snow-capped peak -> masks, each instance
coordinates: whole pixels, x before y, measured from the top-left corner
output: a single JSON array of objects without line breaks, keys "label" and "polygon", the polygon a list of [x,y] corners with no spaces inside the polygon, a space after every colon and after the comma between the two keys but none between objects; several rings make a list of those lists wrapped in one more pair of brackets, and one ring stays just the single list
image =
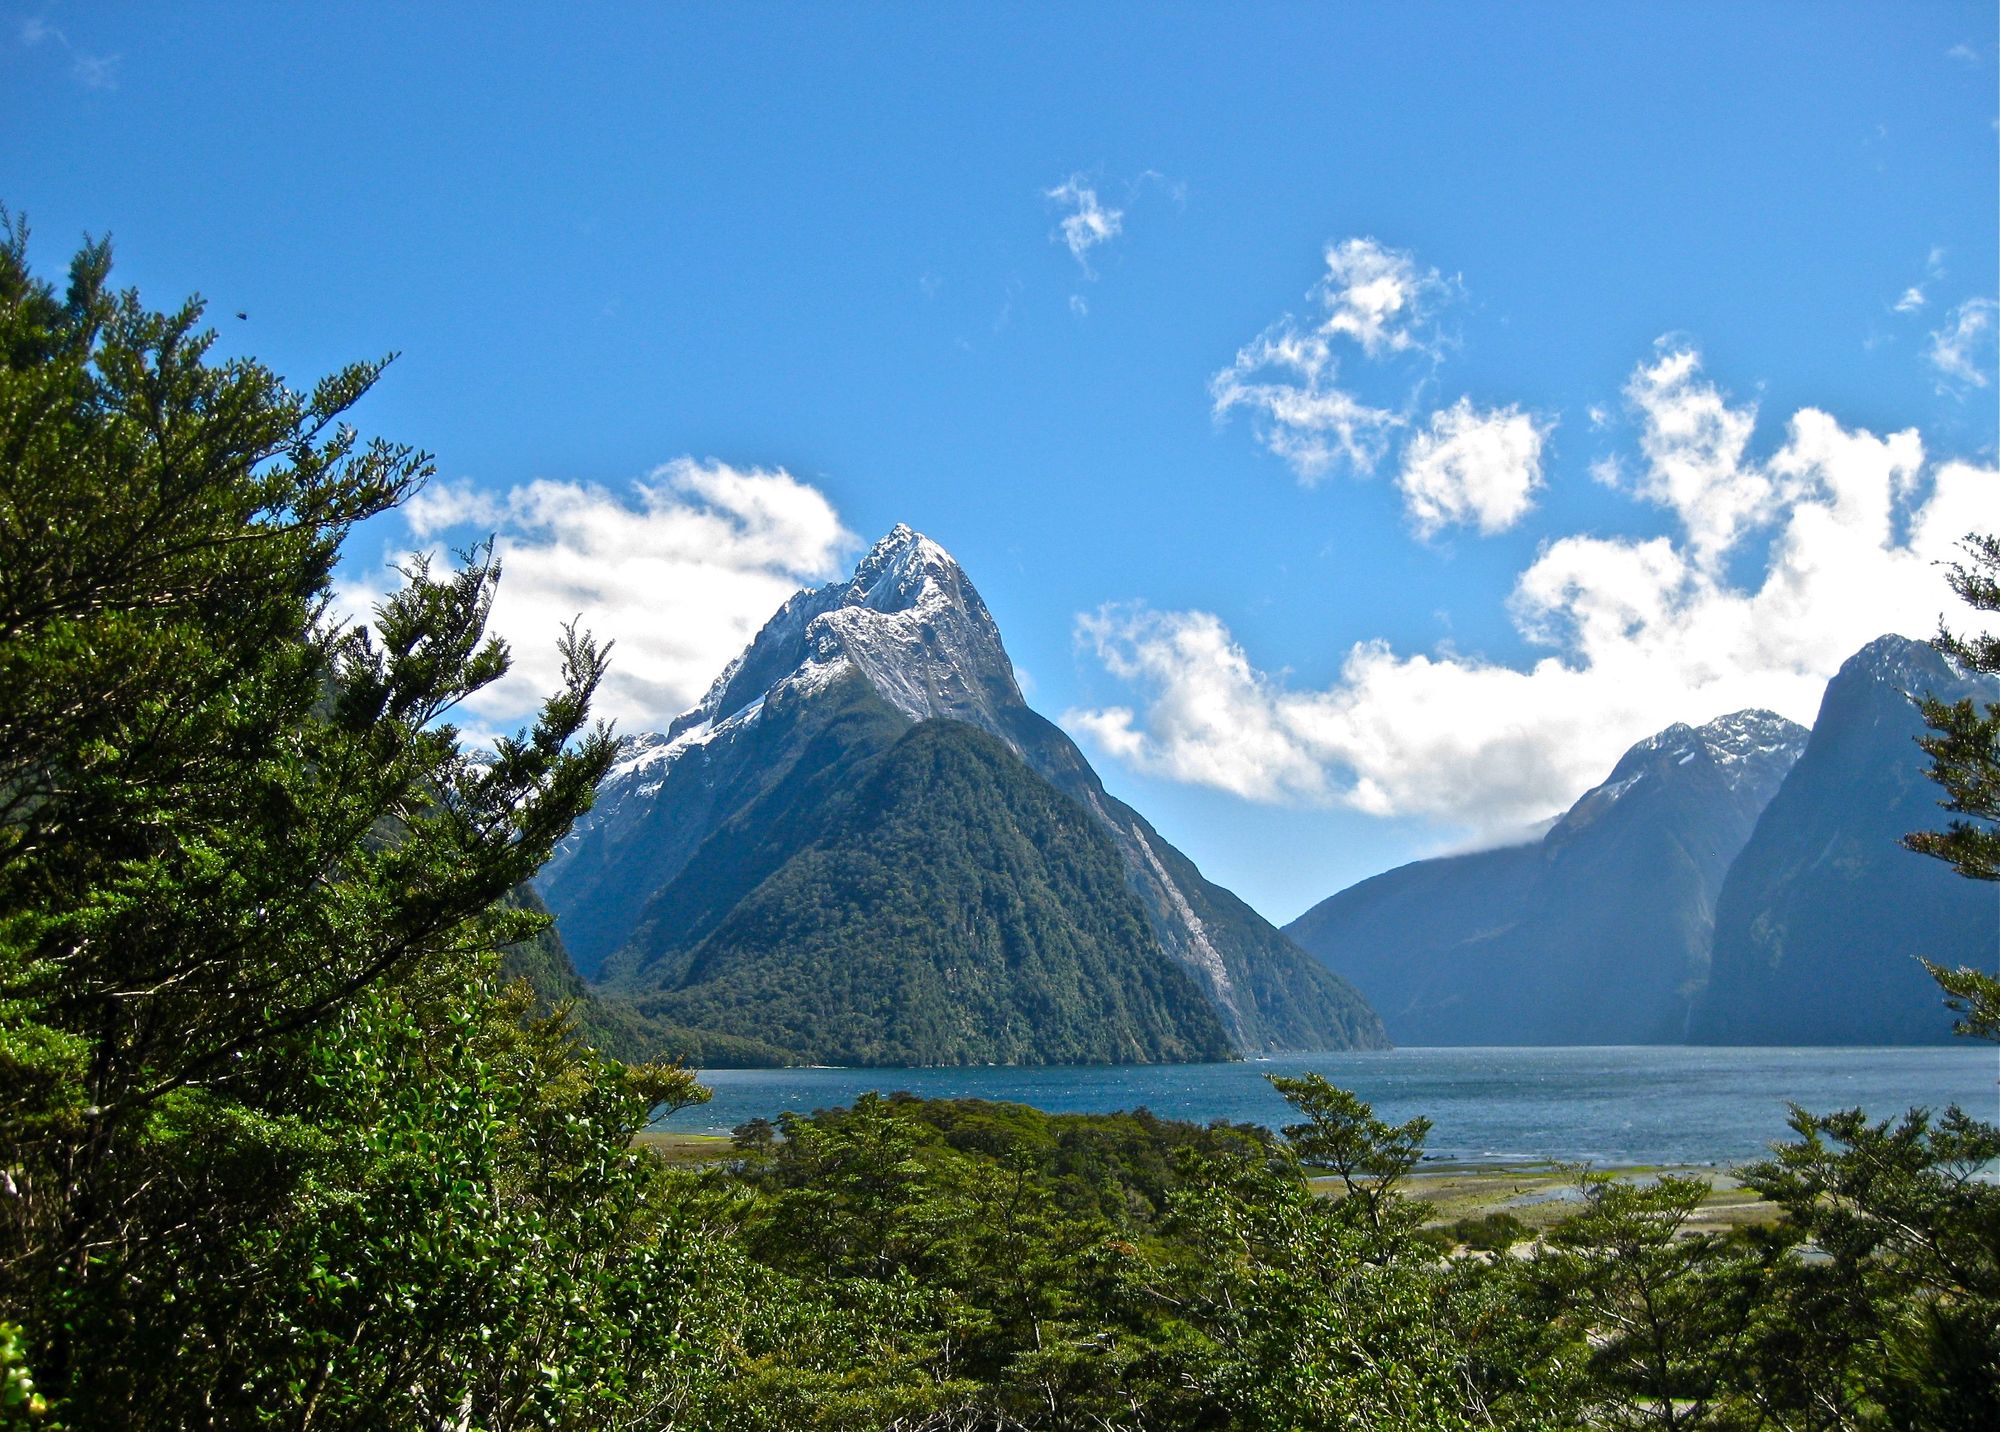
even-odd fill
[{"label": "snow-capped peak", "polygon": [[1723,715],[1699,727],[1677,722],[1631,746],[1604,782],[1580,797],[1550,832],[1559,839],[1591,823],[1635,790],[1657,780],[1677,780],[1680,768],[1694,767],[1719,776],[1730,791],[1744,794],[1761,806],[1803,751],[1809,730],[1769,711],[1752,709]]},{"label": "snow-capped peak", "polygon": [[1767,710],[1747,709],[1718,717],[1694,731],[1711,758],[1724,767],[1778,758],[1789,764],[1802,750],[1809,733],[1807,728]]},{"label": "snow-capped peak", "polygon": [[998,709],[1022,701],[996,625],[963,570],[940,544],[900,522],[870,548],[848,579],[797,593],[786,601],[711,686],[700,703],[675,719],[665,734],[636,738],[614,774],[627,775],[672,759],[685,744],[704,743],[726,729],[753,720],[767,695],[809,693],[853,669],[863,675],[882,697],[914,719],[944,716],[971,721],[999,734]]},{"label": "snow-capped peak", "polygon": [[846,587],[843,605],[863,605],[879,611],[898,610],[921,604],[928,595],[934,599],[948,587],[964,581],[963,574],[957,563],[940,545],[906,525],[899,523],[873,547],[857,566]]},{"label": "snow-capped peak", "polygon": [[1938,687],[1964,681],[1968,675],[1958,663],[1925,642],[1894,634],[1886,634],[1865,645],[1843,664],[1835,680],[1862,674],[1888,683],[1908,696],[1921,697]]}]

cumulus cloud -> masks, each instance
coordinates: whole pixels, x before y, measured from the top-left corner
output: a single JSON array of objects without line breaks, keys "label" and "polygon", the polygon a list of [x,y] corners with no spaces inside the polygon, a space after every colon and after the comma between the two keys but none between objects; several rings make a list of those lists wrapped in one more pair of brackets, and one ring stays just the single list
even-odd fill
[{"label": "cumulus cloud", "polygon": [[1428,428],[1414,435],[1404,449],[1397,484],[1417,531],[1426,538],[1447,525],[1472,525],[1485,535],[1500,532],[1514,525],[1532,507],[1534,493],[1542,484],[1542,450],[1554,423],[1537,419],[1516,406],[1480,410],[1464,397],[1451,407],[1432,414]]},{"label": "cumulus cloud", "polygon": [[1087,183],[1085,175],[1075,174],[1061,184],[1044,191],[1046,198],[1070,209],[1051,238],[1066,245],[1086,277],[1094,277],[1088,255],[1092,249],[1117,237],[1122,231],[1123,211],[1103,204],[1094,187]]},{"label": "cumulus cloud", "polygon": [[[490,627],[513,648],[514,665],[508,676],[470,702],[465,718],[499,730],[520,722],[559,681],[554,641],[563,623],[580,615],[583,626],[617,646],[595,710],[629,730],[656,727],[693,703],[782,601],[801,586],[835,577],[856,544],[825,495],[781,470],[745,469],[684,458],[664,465],[623,493],[584,483],[539,480],[495,494],[464,483],[432,484],[401,510],[411,537],[419,546],[464,546],[492,534],[503,571]],[[364,620],[393,576],[363,573],[344,582],[338,597],[348,613]]]},{"label": "cumulus cloud", "polygon": [[1662,344],[1658,358],[1636,370],[1624,391],[1628,402],[1641,420],[1640,447],[1646,465],[1630,487],[1637,495],[1673,510],[1682,523],[1695,561],[1710,566],[1732,547],[1745,530],[1769,515],[1775,492],[1767,475],[1744,457],[1756,419],[1756,405],[1732,406],[1721,390],[1702,377],[1699,354],[1689,346]]},{"label": "cumulus cloud", "polygon": [[1996,302],[1993,298],[1975,297],[1959,304],[1950,311],[1942,328],[1931,332],[1926,356],[1939,375],[1938,386],[1941,392],[1955,393],[1988,387],[1995,345]]},{"label": "cumulus cloud", "polygon": [[1138,607],[1109,606],[1078,619],[1077,630],[1112,674],[1153,694],[1142,721],[1127,707],[1069,713],[1064,720],[1112,754],[1180,780],[1216,787],[1255,799],[1273,801],[1295,796],[1319,799],[1328,793],[1328,778],[1321,757],[1299,733],[1301,700],[1255,670],[1218,617],[1203,612],[1161,613]]},{"label": "cumulus cloud", "polygon": [[1407,421],[1399,412],[1364,400],[1341,385],[1336,343],[1352,344],[1370,361],[1411,354],[1437,359],[1443,350],[1433,313],[1454,287],[1434,269],[1420,266],[1413,255],[1362,236],[1327,245],[1324,255],[1326,272],[1308,293],[1319,311],[1304,321],[1288,313],[1239,350],[1231,364],[1211,377],[1210,388],[1214,416],[1221,421],[1239,407],[1250,412],[1258,439],[1309,484],[1342,466],[1357,472],[1372,472],[1386,451],[1393,432]]},{"label": "cumulus cloud", "polygon": [[[1678,532],[1644,539],[1576,534],[1550,541],[1515,581],[1507,612],[1524,641],[1546,654],[1515,665],[1444,651],[1403,655],[1381,640],[1355,643],[1330,687],[1302,690],[1260,669],[1214,613],[1110,606],[1078,619],[1078,640],[1136,694],[1125,704],[1065,713],[1064,723],[1097,748],[1146,772],[1223,789],[1257,801],[1346,805],[1372,814],[1427,817],[1482,840],[1507,835],[1559,811],[1606,772],[1627,745],[1665,726],[1758,705],[1810,723],[1826,680],[1847,656],[1885,630],[1927,636],[1943,610],[1958,627],[1980,622],[1950,597],[1936,568],[1968,530],[1990,528],[2000,473],[1959,462],[1928,464],[1915,430],[1878,437],[1811,408],[1792,415],[1778,451],[1761,462],[1747,452],[1756,416],[1700,378],[1698,356],[1685,347],[1666,350],[1635,372],[1627,393],[1643,417],[1639,453],[1623,489],[1675,513]],[[1761,555],[1753,576],[1732,580],[1728,569]]]}]

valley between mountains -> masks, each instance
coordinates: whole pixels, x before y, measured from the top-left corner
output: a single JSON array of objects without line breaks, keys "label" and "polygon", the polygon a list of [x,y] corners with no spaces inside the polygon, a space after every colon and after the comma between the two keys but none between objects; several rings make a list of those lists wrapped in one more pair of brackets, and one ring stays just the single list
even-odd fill
[{"label": "valley between mountains", "polygon": [[1741,711],[1644,739],[1535,841],[1406,865],[1328,897],[1281,931],[1203,874],[1138,813],[1109,795],[1077,745],[1025,703],[997,627],[966,573],[935,541],[899,525],[845,579],[785,601],[697,704],[662,732],[633,736],[596,803],[536,880],[561,934],[511,958],[546,997],[586,995],[584,1018],[608,1049],[673,1052],[710,1067],[771,1064],[918,1065],[1175,1062],[1407,1044],[1898,1043],[1949,1037],[1919,958],[1976,963],[1993,939],[1991,893],[1900,847],[1900,835],[1936,822],[1913,696],[2000,698],[2000,683],[1969,675],[1921,642],[1885,635],[1841,667],[1811,731],[1770,712]]}]

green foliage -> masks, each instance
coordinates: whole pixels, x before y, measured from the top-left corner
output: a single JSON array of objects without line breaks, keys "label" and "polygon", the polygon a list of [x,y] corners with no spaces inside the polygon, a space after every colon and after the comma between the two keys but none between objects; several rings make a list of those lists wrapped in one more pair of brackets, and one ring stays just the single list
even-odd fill
[{"label": "green foliage", "polygon": [[1762,1321],[1759,1382],[1768,1400],[1793,1416],[1830,1404],[1828,1426],[1989,1427],[2000,1413],[2000,1189],[1985,1172],[2000,1155],[2000,1129],[1953,1109],[1936,1119],[1916,1109],[1893,1121],[1869,1121],[1858,1109],[1819,1117],[1794,1108],[1791,1124],[1798,1137],[1743,1173],[1744,1181],[1787,1211],[1779,1236],[1786,1246],[1811,1249],[1813,1257],[1781,1263]]},{"label": "green foliage", "polygon": [[1346,1196],[1376,1230],[1383,1229],[1385,1215],[1394,1208],[1393,1189],[1419,1162],[1431,1122],[1421,1116],[1395,1127],[1374,1118],[1372,1107],[1349,1091],[1333,1085],[1315,1073],[1298,1078],[1267,1076],[1275,1089],[1307,1117],[1305,1122],[1285,1127],[1284,1134],[1302,1161],[1333,1172],[1341,1180]]},{"label": "green foliage", "polygon": [[586,636],[563,636],[564,683],[531,727],[476,764],[459,751],[450,710],[507,669],[506,649],[483,633],[498,568],[480,552],[451,574],[414,563],[368,633],[338,628],[324,614],[331,572],[348,529],[405,498],[430,471],[420,453],[360,439],[340,421],[382,368],[360,364],[297,394],[254,362],[212,363],[198,303],[161,315],[108,288],[109,248],[86,246],[61,297],[27,270],[25,229],[9,220],[0,255],[0,726],[0,1113],[0,1299],[8,1418],[47,1401],[69,1426],[446,1424],[472,1408],[492,1425],[610,1425],[673,1378],[652,1371],[677,1327],[682,1256],[662,1239],[657,1181],[628,1138],[652,1107],[699,1097],[684,1070],[609,1065],[497,982],[495,950],[533,937],[547,919],[511,898],[587,804],[616,744],[586,720],[603,657]]},{"label": "green foliage", "polygon": [[1442,1237],[1445,1248],[1460,1245],[1478,1252],[1498,1253],[1507,1251],[1531,1237],[1531,1230],[1521,1219],[1505,1211],[1496,1211],[1479,1216],[1457,1219],[1431,1232]]},{"label": "green foliage", "polygon": [[[2000,880],[2000,705],[1988,704],[1982,714],[1971,699],[1949,704],[1927,697],[1919,703],[1932,733],[1918,742],[1932,758],[1931,778],[1947,792],[1942,807],[1959,815],[1942,831],[1922,831],[1904,837],[1907,848],[1948,861],[1961,875],[1978,880]],[[1951,1007],[1962,1015],[1957,1031],[1975,1037],[2000,1040],[2000,980],[1969,966],[1948,970],[1926,961],[1927,968],[1950,997]],[[1962,544],[1969,561],[1952,566],[1947,579],[1959,598],[1978,611],[2000,612],[2000,535],[1968,533]],[[1943,629],[1932,644],[1968,669],[1989,674],[2000,673],[2000,636],[1976,633],[1961,637]]]},{"label": "green foliage", "polygon": [[1731,1393],[1742,1381],[1744,1331],[1764,1264],[1753,1251],[1721,1235],[1693,1231],[1688,1225],[1710,1190],[1701,1178],[1666,1177],[1646,1184],[1586,1173],[1580,1186],[1585,1209],[1556,1228],[1528,1274],[1541,1306],[1588,1351],[1582,1383],[1592,1425],[1615,1427],[1699,1427],[1739,1425]]}]

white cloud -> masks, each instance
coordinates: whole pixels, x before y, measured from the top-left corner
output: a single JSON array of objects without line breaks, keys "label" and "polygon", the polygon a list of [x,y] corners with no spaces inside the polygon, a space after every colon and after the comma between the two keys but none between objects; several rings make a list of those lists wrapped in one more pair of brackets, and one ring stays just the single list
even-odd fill
[{"label": "white cloud", "polygon": [[1989,382],[1988,370],[1992,365],[1996,303],[1992,298],[1976,297],[1962,302],[1950,311],[1942,328],[1931,332],[1926,357],[1939,374],[1939,390],[1945,392],[1959,392],[1966,388],[1985,388]]},{"label": "white cloud", "polygon": [[[405,506],[401,514],[416,543],[465,545],[493,534],[503,570],[490,627],[513,648],[513,670],[469,704],[466,719],[501,729],[521,722],[559,681],[554,641],[563,623],[580,614],[583,626],[617,647],[595,710],[629,730],[657,727],[694,702],[783,600],[802,586],[836,576],[856,542],[822,492],[781,470],[744,469],[683,458],[662,466],[623,494],[585,483],[539,480],[496,494],[463,483],[434,483]],[[392,576],[343,582],[343,608],[364,618]]]},{"label": "white cloud", "polygon": [[1064,243],[1087,277],[1094,277],[1088,257],[1090,250],[1118,236],[1122,230],[1123,210],[1102,205],[1095,189],[1085,182],[1086,176],[1077,173],[1061,184],[1044,191],[1045,197],[1072,210],[1061,221],[1053,239]]},{"label": "white cloud", "polygon": [[1064,720],[1111,754],[1179,780],[1216,787],[1259,800],[1326,797],[1330,790],[1322,760],[1296,728],[1300,701],[1254,669],[1219,619],[1204,612],[1160,613],[1139,608],[1111,606],[1077,620],[1078,637],[1090,644],[1111,674],[1153,692],[1141,729],[1132,710],[1123,707],[1067,713]]},{"label": "white cloud", "polygon": [[1326,313],[1319,331],[1353,338],[1371,359],[1386,353],[1419,350],[1436,356],[1441,346],[1435,333],[1425,331],[1435,302],[1449,291],[1450,286],[1435,269],[1420,268],[1410,252],[1385,248],[1371,238],[1359,237],[1329,245],[1324,254],[1327,271],[1312,292]]},{"label": "white cloud", "polygon": [[1929,288],[1946,276],[1944,261],[1946,252],[1943,246],[1934,245],[1927,251],[1922,282],[1909,285],[1891,306],[1893,312],[1906,316],[1920,312],[1929,304]]},{"label": "white cloud", "polygon": [[1745,463],[1745,451],[1757,417],[1755,404],[1732,407],[1719,389],[1701,377],[1699,356],[1691,347],[1663,342],[1658,359],[1637,369],[1624,390],[1628,401],[1641,419],[1640,447],[1647,464],[1631,488],[1640,496],[1673,510],[1684,525],[1694,560],[1709,567],[1731,548],[1745,529],[1768,516],[1774,496],[1770,480],[1753,464]]},{"label": "white cloud", "polygon": [[1463,396],[1452,407],[1432,413],[1428,429],[1414,435],[1404,449],[1397,483],[1418,533],[1427,537],[1448,525],[1475,525],[1482,534],[1494,534],[1513,526],[1532,507],[1534,491],[1541,486],[1542,452],[1553,422],[1539,421],[1516,406],[1478,410]]},{"label": "white cloud", "polygon": [[1250,411],[1257,438],[1308,484],[1343,466],[1355,472],[1372,472],[1386,452],[1392,432],[1407,421],[1399,412],[1370,403],[1340,385],[1337,340],[1355,345],[1371,361],[1407,353],[1439,358],[1443,345],[1432,320],[1436,305],[1450,295],[1453,285],[1433,269],[1421,268],[1413,256],[1364,237],[1329,244],[1324,253],[1326,272],[1308,293],[1321,311],[1307,322],[1287,314],[1238,351],[1231,365],[1212,376],[1209,390],[1218,422],[1240,407]]},{"label": "white cloud", "polygon": [[[1140,699],[1063,717],[1082,738],[1139,769],[1265,801],[1342,804],[1379,815],[1421,816],[1489,841],[1559,811],[1604,774],[1628,744],[1667,725],[1759,705],[1810,723],[1826,680],[1847,656],[1885,630],[1928,636],[1943,610],[1957,627],[1980,621],[1948,594],[1937,567],[1967,530],[1991,527],[2000,473],[1959,462],[1928,466],[1915,430],[1879,437],[1809,408],[1792,416],[1781,449],[1761,463],[1746,454],[1755,410],[1732,406],[1700,378],[1696,354],[1680,348],[1641,366],[1628,390],[1644,418],[1640,475],[1627,487],[1677,515],[1678,534],[1644,539],[1569,534],[1547,544],[1516,581],[1507,607],[1518,632],[1548,655],[1513,666],[1445,650],[1403,656],[1381,640],[1355,643],[1330,687],[1302,690],[1259,670],[1215,614],[1112,606],[1078,620],[1078,636]],[[1721,559],[1762,550],[1761,571],[1733,581]]]}]

